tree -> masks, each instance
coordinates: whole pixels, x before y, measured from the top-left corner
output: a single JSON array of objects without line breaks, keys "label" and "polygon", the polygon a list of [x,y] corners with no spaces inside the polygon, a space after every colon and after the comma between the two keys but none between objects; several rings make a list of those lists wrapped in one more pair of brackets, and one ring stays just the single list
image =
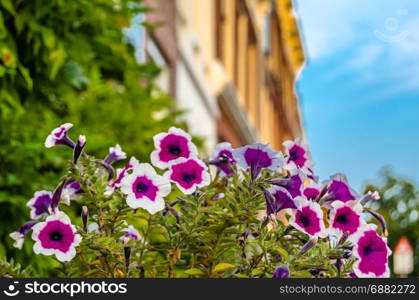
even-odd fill
[{"label": "tree", "polygon": [[[15,256],[22,264],[30,260],[31,246],[27,245],[23,252],[14,252],[8,234],[16,229],[27,217],[26,203],[37,190],[51,190],[63,172],[69,153],[56,154],[62,150],[44,151],[44,145],[40,143],[57,124],[68,122],[78,124],[76,133],[89,132],[88,150],[99,157],[103,157],[108,146],[120,143],[126,151],[144,160],[152,147],[151,138],[155,133],[167,129],[177,115],[173,108],[173,102],[152,83],[159,70],[151,63],[140,65],[135,60],[133,47],[124,41],[123,28],[128,27],[133,14],[146,11],[139,1],[87,0],[36,0],[32,1],[16,0],[1,0],[0,5],[0,229],[0,256]],[[40,271],[46,263],[53,263],[47,257],[35,266]],[[158,111],[159,118],[154,117]]]},{"label": "tree", "polygon": [[415,257],[415,265],[414,272],[409,276],[418,277],[419,275],[419,195],[418,188],[410,181],[397,176],[389,169],[385,169],[382,173],[383,184],[377,186],[371,185],[366,186],[365,191],[378,191],[381,197],[381,199],[373,204],[373,208],[378,210],[387,221],[389,235],[388,239],[389,247],[393,250],[399,240],[402,236],[407,236],[415,249],[414,255]]}]

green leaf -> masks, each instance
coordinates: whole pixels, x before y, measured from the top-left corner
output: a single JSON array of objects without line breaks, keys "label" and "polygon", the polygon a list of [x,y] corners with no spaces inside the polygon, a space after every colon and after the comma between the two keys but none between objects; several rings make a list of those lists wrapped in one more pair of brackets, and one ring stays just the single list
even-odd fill
[{"label": "green leaf", "polygon": [[288,252],[284,249],[280,247],[276,247],[275,250],[278,254],[280,254],[284,261],[288,260],[289,256]]},{"label": "green leaf", "polygon": [[27,84],[29,90],[32,90],[33,84],[33,82],[28,69],[26,69],[23,65],[19,64],[18,68],[22,76]]},{"label": "green leaf", "polygon": [[201,269],[196,268],[193,268],[189,269],[183,272],[189,275],[199,276],[201,275],[205,275],[205,271],[204,273]]},{"label": "green leaf", "polygon": [[2,7],[4,7],[7,11],[13,15],[17,14],[16,13],[15,11],[11,0],[4,0],[0,1]]},{"label": "green leaf", "polygon": [[235,266],[231,264],[227,263],[220,263],[218,264],[213,268],[212,272],[216,273],[221,272],[223,272],[230,269],[234,268]]}]

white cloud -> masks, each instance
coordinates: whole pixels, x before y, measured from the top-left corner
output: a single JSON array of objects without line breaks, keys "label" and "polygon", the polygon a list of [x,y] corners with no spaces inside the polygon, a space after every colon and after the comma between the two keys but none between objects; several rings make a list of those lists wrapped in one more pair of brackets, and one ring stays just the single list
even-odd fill
[{"label": "white cloud", "polygon": [[[323,74],[323,79],[328,80],[351,73],[354,83],[380,83],[386,86],[386,91],[379,91],[383,96],[405,91],[419,91],[419,13],[419,3],[407,0],[394,1],[390,0],[295,0],[298,14],[300,18],[306,48],[310,62],[326,62],[330,63],[329,71]],[[331,63],[334,58],[341,56],[345,53],[345,58],[341,58],[338,63]]]}]

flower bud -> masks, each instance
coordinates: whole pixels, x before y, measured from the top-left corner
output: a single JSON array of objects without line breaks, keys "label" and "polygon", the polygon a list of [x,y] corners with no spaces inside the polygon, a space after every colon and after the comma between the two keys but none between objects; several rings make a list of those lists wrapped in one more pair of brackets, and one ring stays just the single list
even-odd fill
[{"label": "flower bud", "polygon": [[352,257],[352,251],[348,250],[345,250],[343,256],[344,259],[350,259],[348,258]]},{"label": "flower bud", "polygon": [[277,212],[276,207],[276,203],[275,199],[270,191],[266,190],[263,191],[266,203],[266,213],[268,217],[271,215],[276,213]]},{"label": "flower bud", "polygon": [[81,218],[82,216],[83,228],[86,233],[87,231],[87,223],[89,214],[89,210],[88,210],[87,206],[83,206],[82,209]]},{"label": "flower bud", "polygon": [[338,272],[338,274],[340,274],[342,266],[343,266],[343,263],[341,259],[337,259],[335,263],[332,264],[337,268]]},{"label": "flower bud", "polygon": [[51,206],[52,212],[55,213],[61,199],[61,196],[64,188],[67,182],[67,179],[64,179],[60,184],[55,190],[52,197]]},{"label": "flower bud", "polygon": [[130,263],[131,249],[131,248],[132,247],[124,247],[124,250],[125,262],[126,267],[127,269]]},{"label": "flower bud", "polygon": [[304,255],[305,254],[311,249],[315,246],[318,240],[318,237],[313,237],[315,238],[311,238],[301,249],[296,255],[295,257],[297,258]]},{"label": "flower bud", "polygon": [[86,138],[84,135],[80,135],[78,139],[77,143],[74,149],[73,159],[73,163],[76,164],[77,164],[79,158],[82,153],[84,146],[85,148],[86,142]]},{"label": "flower bud", "polygon": [[386,237],[388,236],[388,233],[385,219],[384,218],[382,215],[376,212],[369,209],[366,210],[380,223],[380,224],[382,231],[383,236]]},{"label": "flower bud", "polygon": [[375,201],[380,199],[380,196],[378,192],[376,191],[373,192],[369,191],[368,192],[365,196],[364,194],[363,198],[360,201],[361,204],[364,205],[371,201]]},{"label": "flower bud", "polygon": [[145,278],[145,270],[143,265],[140,265],[137,267],[139,271],[139,278]]},{"label": "flower bud", "polygon": [[108,182],[111,182],[113,180],[114,176],[114,170],[112,166],[111,165],[104,162],[100,162],[101,165],[107,170],[108,174]]},{"label": "flower bud", "polygon": [[349,236],[349,232],[347,230],[342,236],[339,241],[338,244],[339,245],[343,245],[347,240]]}]

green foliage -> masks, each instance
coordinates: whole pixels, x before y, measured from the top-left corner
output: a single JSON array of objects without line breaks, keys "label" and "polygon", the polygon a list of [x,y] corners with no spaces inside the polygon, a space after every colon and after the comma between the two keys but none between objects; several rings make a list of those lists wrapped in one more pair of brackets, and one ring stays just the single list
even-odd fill
[{"label": "green foliage", "polygon": [[402,236],[406,236],[412,244],[414,249],[415,263],[414,271],[410,276],[415,277],[419,277],[419,191],[415,184],[394,174],[390,169],[385,169],[382,174],[382,182],[379,186],[370,185],[366,186],[365,191],[370,191],[377,190],[381,196],[380,200],[375,202],[372,207],[380,212],[388,222],[387,224],[389,233],[388,241],[389,247],[393,250],[399,240]]},{"label": "green foliage", "polygon": [[18,263],[16,263],[12,258],[9,262],[1,258],[0,259],[0,278],[10,277],[27,278],[33,276],[34,276],[33,269],[30,267],[24,268]]},{"label": "green foliage", "polygon": [[[35,191],[44,189],[51,190],[59,177],[64,174],[63,165],[70,155],[62,150],[45,151],[42,142],[51,129],[62,123],[71,122],[78,125],[78,133],[89,132],[88,150],[101,158],[108,147],[118,142],[124,145],[124,149],[141,160],[147,158],[152,146],[151,138],[155,133],[166,129],[172,124],[177,114],[172,107],[172,101],[155,87],[152,80],[159,72],[153,64],[139,65],[135,61],[132,46],[124,42],[122,28],[127,27],[133,14],[145,10],[139,3],[123,0],[116,2],[112,0],[31,0],[1,0],[0,5],[0,227],[0,255],[14,256],[23,263],[33,262],[31,245],[25,245],[24,251],[18,253],[13,250],[7,234],[17,229],[29,215],[25,205]],[[53,259],[38,257],[34,265],[40,276],[54,274],[50,266],[57,266]],[[41,273],[48,267],[50,273]],[[161,118],[153,117],[158,111]],[[62,152],[61,158],[56,154]]]}]

